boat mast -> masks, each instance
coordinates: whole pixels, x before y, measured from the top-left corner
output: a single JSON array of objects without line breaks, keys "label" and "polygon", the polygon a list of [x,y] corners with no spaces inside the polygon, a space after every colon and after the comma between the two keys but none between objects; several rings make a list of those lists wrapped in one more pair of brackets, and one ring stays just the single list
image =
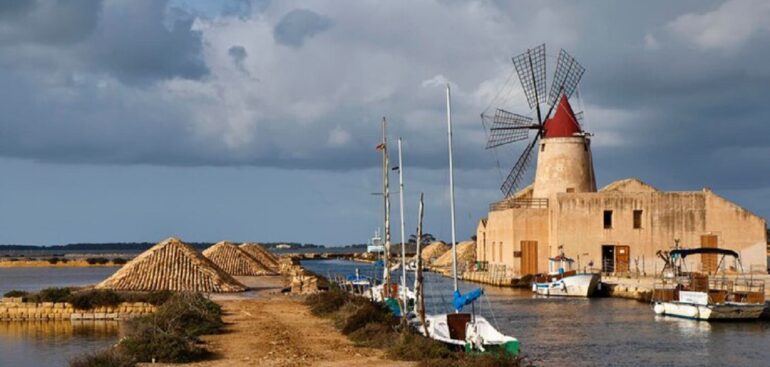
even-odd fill
[{"label": "boat mast", "polygon": [[424,288],[423,284],[422,253],[421,244],[422,240],[424,207],[423,200],[423,193],[420,193],[420,198],[418,212],[418,222],[416,236],[417,239],[416,244],[416,265],[415,284],[414,289],[416,298],[415,307],[425,334],[426,336],[430,337],[427,327],[425,317]]},{"label": "boat mast", "polygon": [[407,296],[406,275],[405,244],[405,233],[404,210],[404,194],[403,173],[402,150],[402,140],[399,136],[398,143],[398,160],[399,182],[400,219],[401,243],[401,256],[402,278],[403,306],[406,311],[408,299]]},{"label": "boat mast", "polygon": [[450,206],[452,253],[452,261],[453,279],[454,291],[458,291],[457,264],[456,239],[455,218],[455,204],[454,193],[453,170],[453,157],[452,134],[451,107],[451,95],[450,86],[447,82],[446,91],[446,106],[447,116],[448,138],[449,160],[449,172],[450,194]]},{"label": "boat mast", "polygon": [[383,285],[383,298],[387,298],[390,294],[389,290],[390,286],[390,264],[389,260],[390,256],[390,249],[391,245],[390,240],[390,209],[389,186],[389,165],[387,139],[387,125],[386,118],[383,116],[382,125],[382,141],[383,163],[383,185],[384,213],[385,241],[383,259],[384,268]]}]

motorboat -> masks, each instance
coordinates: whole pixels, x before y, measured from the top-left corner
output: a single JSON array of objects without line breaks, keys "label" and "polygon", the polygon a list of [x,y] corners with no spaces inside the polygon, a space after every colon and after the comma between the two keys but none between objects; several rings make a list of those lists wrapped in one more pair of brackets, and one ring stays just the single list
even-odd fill
[{"label": "motorboat", "polygon": [[733,250],[717,248],[698,248],[694,249],[675,249],[662,256],[666,262],[661,278],[654,283],[652,301],[653,309],[656,314],[700,320],[736,320],[757,319],[765,309],[764,281],[759,279],[751,279],[741,272],[735,277],[728,277],[724,272],[720,275],[712,275],[695,272],[686,272],[684,258],[693,255],[716,255],[720,257],[717,269],[724,268],[726,256],[732,257],[736,260],[737,268],[741,268],[739,254]]},{"label": "motorboat", "polygon": [[578,273],[573,267],[575,261],[561,254],[553,258],[549,258],[549,272],[546,274],[538,274],[535,278],[532,284],[532,291],[538,295],[549,296],[558,296],[589,297],[593,296],[600,287],[600,274],[596,273]]}]

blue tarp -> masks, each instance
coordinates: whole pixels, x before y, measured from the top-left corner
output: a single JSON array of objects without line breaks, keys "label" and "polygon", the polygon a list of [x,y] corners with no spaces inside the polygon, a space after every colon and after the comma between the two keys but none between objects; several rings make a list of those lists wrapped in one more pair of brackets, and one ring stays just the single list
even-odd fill
[{"label": "blue tarp", "polygon": [[463,295],[457,289],[453,295],[453,303],[452,301],[454,307],[457,312],[461,311],[463,307],[470,304],[480,297],[483,293],[483,288],[477,288]]},{"label": "blue tarp", "polygon": [[373,263],[374,268],[375,267],[382,266],[384,266],[384,264],[383,260],[378,260]]}]

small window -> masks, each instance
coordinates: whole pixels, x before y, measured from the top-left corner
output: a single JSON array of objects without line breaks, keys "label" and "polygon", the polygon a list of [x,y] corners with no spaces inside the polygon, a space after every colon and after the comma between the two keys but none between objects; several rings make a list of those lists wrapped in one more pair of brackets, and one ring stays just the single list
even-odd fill
[{"label": "small window", "polygon": [[607,229],[611,229],[612,227],[612,210],[605,210],[603,213],[603,220],[604,228]]},{"label": "small window", "polygon": [[641,229],[642,227],[642,210],[634,210],[633,213],[633,228],[636,229]]},{"label": "small window", "polygon": [[544,152],[545,148],[545,144],[541,144],[540,149],[541,152]]},{"label": "small window", "polygon": [[567,188],[566,191],[568,193],[573,193],[575,192],[575,188]]}]

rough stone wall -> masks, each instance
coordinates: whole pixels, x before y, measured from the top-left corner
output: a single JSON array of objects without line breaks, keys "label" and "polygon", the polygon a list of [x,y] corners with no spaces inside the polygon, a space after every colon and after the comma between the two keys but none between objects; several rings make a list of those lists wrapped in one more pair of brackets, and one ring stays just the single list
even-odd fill
[{"label": "rough stone wall", "polygon": [[0,321],[9,321],[50,320],[121,320],[155,312],[156,307],[146,303],[123,303],[114,307],[99,307],[89,310],[78,310],[74,308],[68,303],[54,303],[50,302],[36,303],[18,302],[14,300],[9,301],[5,299],[0,304]]},{"label": "rough stone wall", "polygon": [[547,269],[547,257],[542,256],[548,254],[548,209],[540,208],[525,208],[523,209],[510,209],[490,212],[486,224],[481,231],[477,233],[477,241],[484,241],[477,244],[477,258],[486,261],[491,265],[506,265],[509,271],[515,274],[519,272],[520,264],[520,259],[514,257],[514,252],[521,251],[521,241],[538,241],[538,269]]},{"label": "rough stone wall", "polygon": [[[491,265],[503,264],[517,276],[520,271],[520,258],[514,258],[514,252],[521,251],[521,241],[538,241],[538,272],[548,271],[548,258],[557,255],[559,246],[563,244],[566,255],[580,261],[581,269],[593,261],[593,268],[602,268],[602,245],[629,246],[629,270],[633,272],[638,269],[651,275],[662,268],[663,262],[656,255],[657,250],[670,250],[678,238],[680,247],[695,248],[701,247],[701,235],[717,235],[718,247],[732,249],[740,252],[745,271],[758,270],[767,266],[766,247],[767,240],[766,221],[731,202],[714,194],[709,190],[690,192],[664,192],[647,189],[640,192],[625,191],[638,185],[632,182],[619,189],[593,193],[559,193],[550,200],[548,209],[509,209],[490,212],[485,224],[477,226],[477,257]],[[701,270],[701,260],[699,256],[688,257],[687,265],[690,270]],[[604,210],[612,210],[612,228],[604,229]],[[634,228],[634,210],[641,210],[641,228]],[[736,265],[729,260],[725,265],[730,268]]]},{"label": "rough stone wall", "polygon": [[557,193],[561,193],[571,189],[575,192],[596,192],[596,186],[590,154],[590,141],[584,137],[560,137],[540,139],[533,195],[536,198],[547,198]]}]

